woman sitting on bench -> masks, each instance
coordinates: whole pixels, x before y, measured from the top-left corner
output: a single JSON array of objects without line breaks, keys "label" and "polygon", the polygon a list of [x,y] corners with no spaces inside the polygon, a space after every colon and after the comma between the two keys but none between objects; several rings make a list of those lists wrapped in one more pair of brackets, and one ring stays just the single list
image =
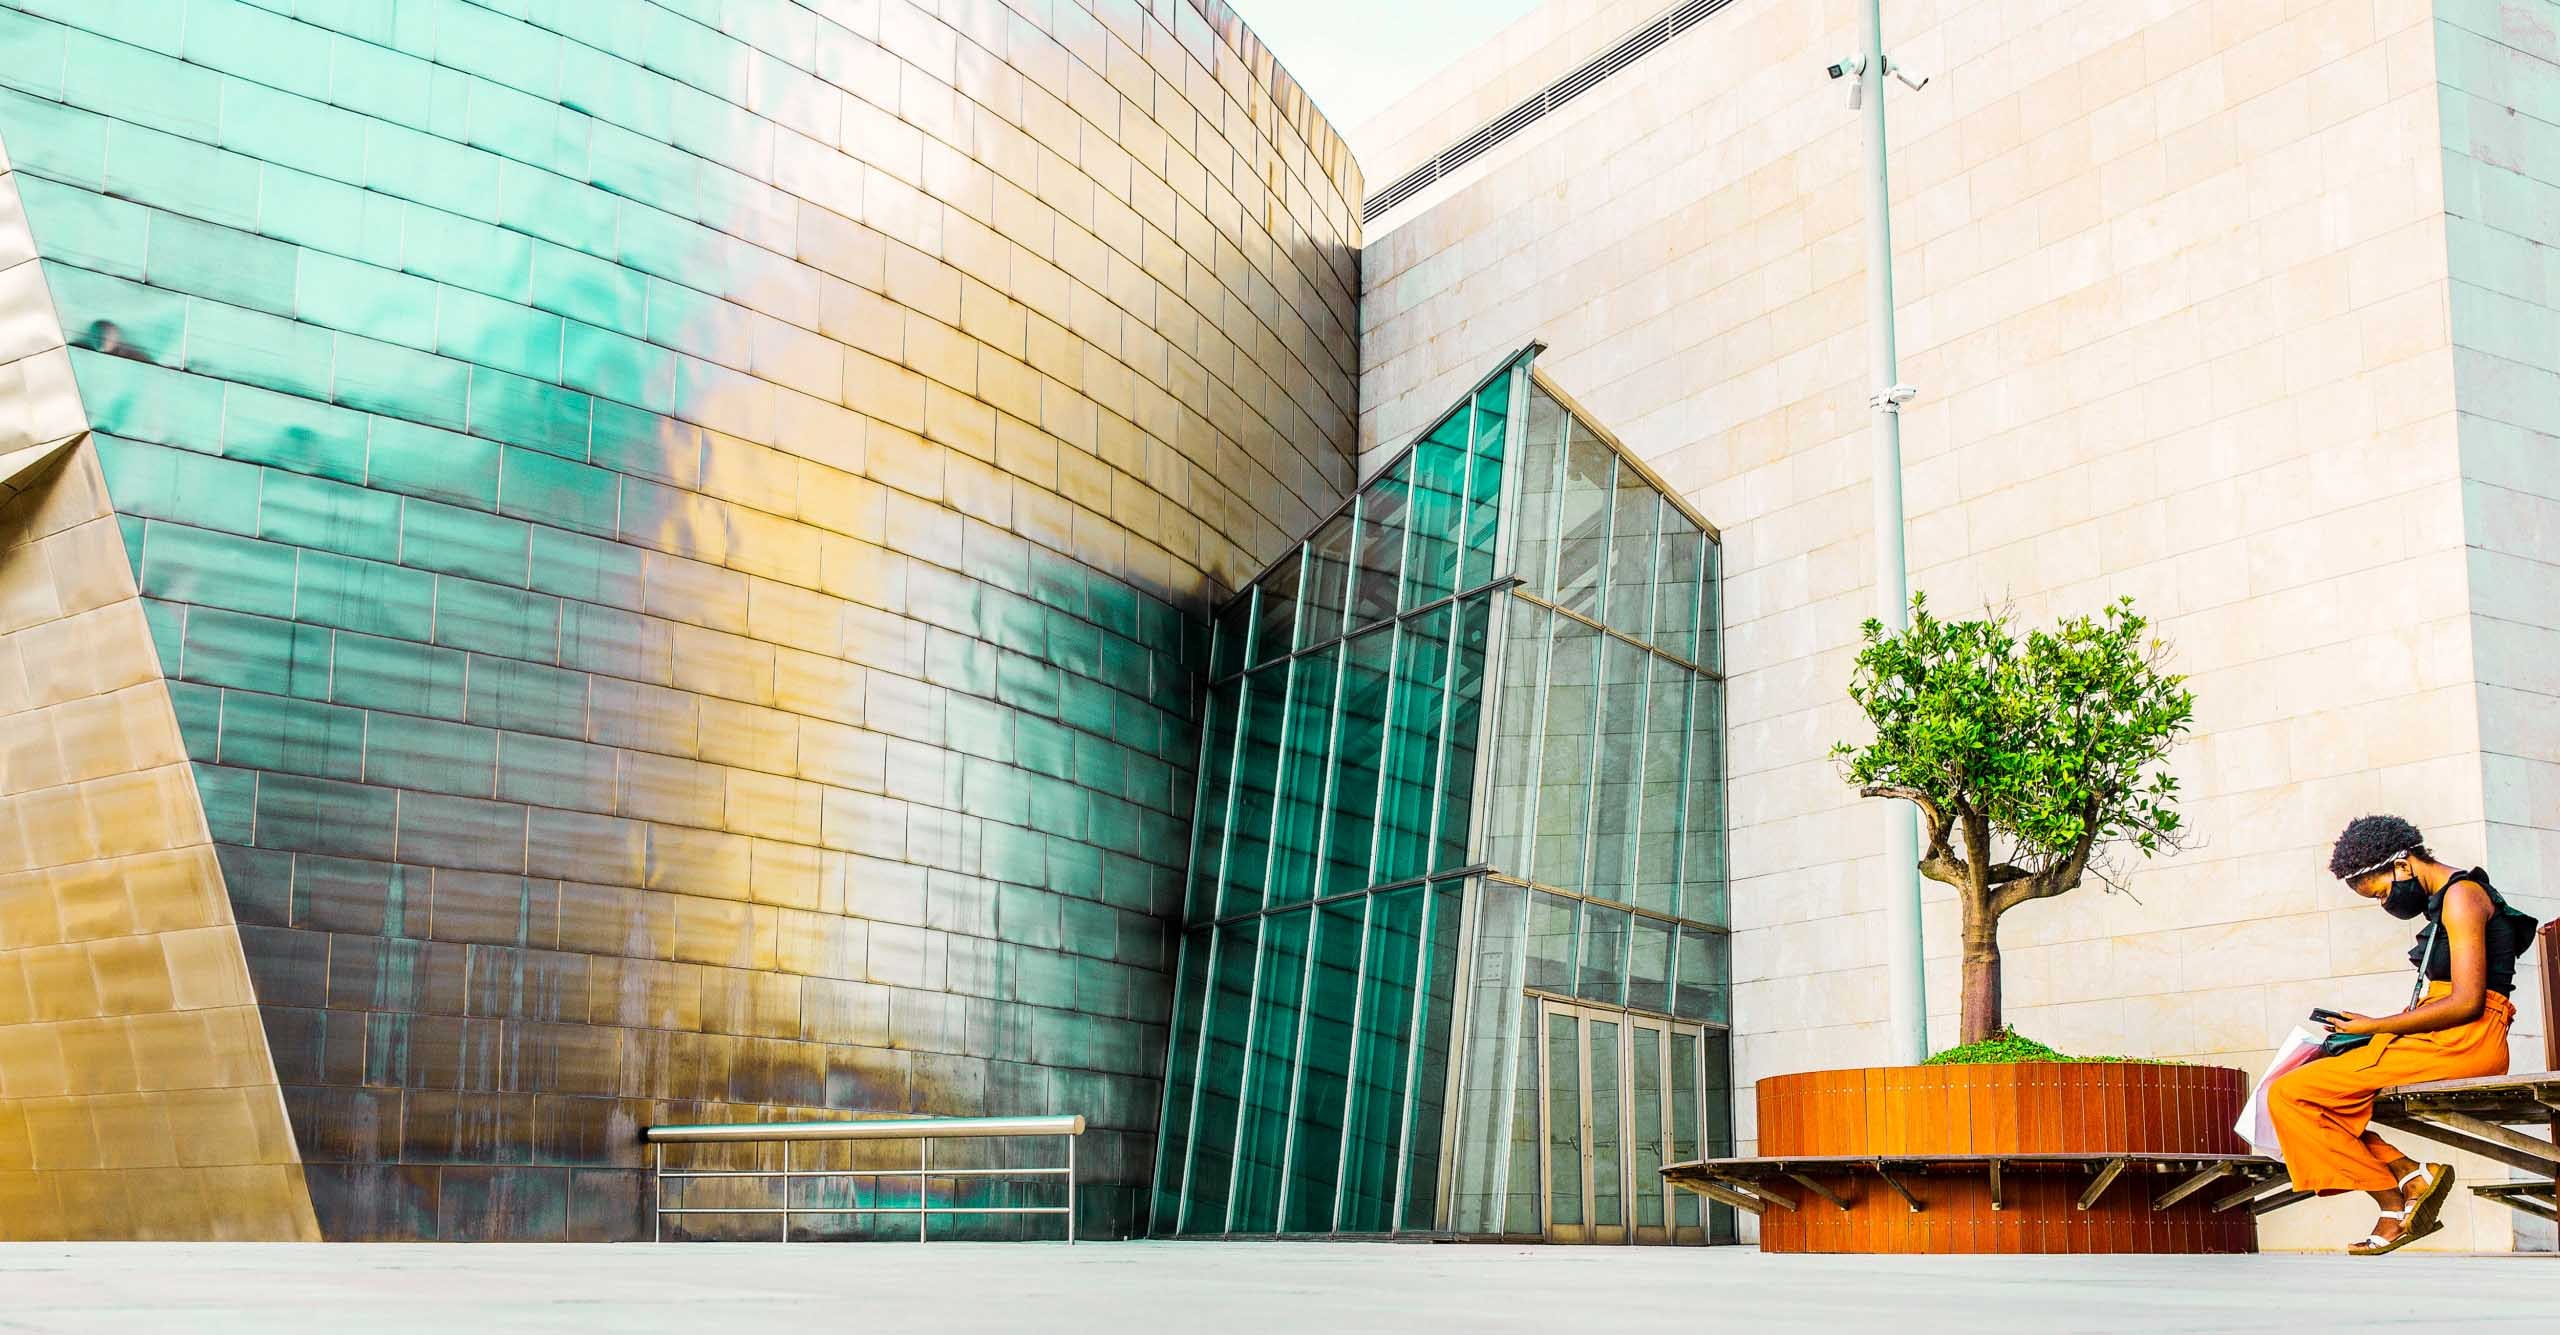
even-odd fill
[{"label": "woman sitting on bench", "polygon": [[2381,1256],[2443,1228],[2437,1219],[2454,1183],[2450,1164],[2416,1164],[2368,1128],[2376,1094],[2387,1087],[2506,1073],[2515,959],[2532,943],[2532,920],[2506,906],[2481,870],[2462,871],[2433,859],[2417,827],[2394,815],[2359,817],[2337,838],[2329,869],[2352,890],[2398,918],[2427,921],[2409,958],[2421,977],[2410,1007],[2387,1017],[2340,1013],[2327,1022],[2336,1035],[2370,1035],[2369,1042],[2311,1061],[2279,1078],[2269,1091],[2269,1110],[2295,1189],[2326,1195],[2359,1190],[2373,1195],[2382,1215],[2370,1236],[2347,1249],[2352,1255]]}]

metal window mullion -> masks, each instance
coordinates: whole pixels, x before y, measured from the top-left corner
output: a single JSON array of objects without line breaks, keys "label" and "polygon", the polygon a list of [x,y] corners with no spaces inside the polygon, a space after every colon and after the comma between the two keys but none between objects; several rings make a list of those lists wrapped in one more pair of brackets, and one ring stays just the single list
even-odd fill
[{"label": "metal window mullion", "polygon": [[[1589,776],[1584,797],[1584,828],[1593,835],[1586,838],[1581,854],[1580,885],[1590,887],[1598,840],[1593,827],[1599,779],[1601,701],[1606,691],[1606,639],[1595,639],[1592,652],[1593,696],[1589,733],[1591,740]],[[1609,612],[1608,591],[1613,538],[1606,531],[1598,564],[1596,614],[1604,617]],[[1611,459],[1610,484],[1606,492],[1610,517],[1609,530],[1614,531],[1616,482],[1618,461],[1613,451]],[[1576,932],[1577,957],[1582,935]],[[1577,958],[1577,992],[1579,974]]]},{"label": "metal window mullion", "polygon": [[[1690,773],[1697,729],[1697,696],[1703,681],[1692,673],[1687,680],[1687,730],[1679,750],[1678,812],[1671,883],[1670,914],[1677,919],[1685,906],[1688,857],[1690,794]],[[1673,996],[1676,1006],[1680,934],[1675,932],[1672,983]]]},{"label": "metal window mullion", "polygon": [[1424,1052],[1424,1017],[1428,1004],[1433,937],[1438,923],[1440,897],[1435,883],[1426,882],[1422,889],[1413,986],[1414,997],[1403,1020],[1407,1044],[1404,1062],[1403,1095],[1395,1112],[1397,1149],[1390,1171],[1387,1232],[1402,1232],[1409,1171],[1413,1156],[1413,1143]]},{"label": "metal window mullion", "polygon": [[[1492,576],[1497,579],[1507,574],[1519,574],[1516,542],[1519,527],[1514,521],[1521,489],[1527,422],[1528,358],[1515,361],[1507,389],[1508,405],[1503,438],[1503,471],[1496,499],[1495,528],[1491,543]],[[1470,466],[1472,478],[1474,448],[1470,440]]]}]

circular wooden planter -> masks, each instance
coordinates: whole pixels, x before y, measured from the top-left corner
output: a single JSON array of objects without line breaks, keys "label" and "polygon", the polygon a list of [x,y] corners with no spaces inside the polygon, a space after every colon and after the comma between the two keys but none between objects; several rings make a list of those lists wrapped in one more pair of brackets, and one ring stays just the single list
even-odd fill
[{"label": "circular wooden planter", "polygon": [[1871,1169],[1815,1178],[1849,1207],[1845,1211],[1806,1193],[1804,1208],[1763,1213],[1761,1247],[1772,1252],[1969,1253],[2220,1253],[2256,1251],[2254,1217],[2247,1209],[2213,1211],[2222,1190],[2206,1190],[2162,1210],[2152,1206],[2165,1184],[2156,1170],[2127,1171],[2086,1210],[2077,1204],[2097,1175],[2089,1161],[2033,1162],[2034,1154],[2249,1154],[2232,1127],[2250,1091],[2248,1074],[2231,1068],[2097,1063],[2030,1063],[1816,1071],[1758,1081],[1759,1156],[1774,1158],[1849,1156],[1887,1161],[1949,1156],[2018,1156],[2002,1165],[1999,1208],[1995,1209],[1988,1163],[1889,1164],[1923,1207],[1916,1212]]}]

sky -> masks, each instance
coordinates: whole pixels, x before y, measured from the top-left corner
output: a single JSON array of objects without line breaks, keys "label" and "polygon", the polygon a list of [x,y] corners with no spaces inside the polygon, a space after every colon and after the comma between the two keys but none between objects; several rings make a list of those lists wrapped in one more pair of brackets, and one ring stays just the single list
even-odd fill
[{"label": "sky", "polygon": [[1444,66],[1538,6],[1541,0],[1229,0],[1230,5],[1312,97],[1329,123],[1347,133]]}]

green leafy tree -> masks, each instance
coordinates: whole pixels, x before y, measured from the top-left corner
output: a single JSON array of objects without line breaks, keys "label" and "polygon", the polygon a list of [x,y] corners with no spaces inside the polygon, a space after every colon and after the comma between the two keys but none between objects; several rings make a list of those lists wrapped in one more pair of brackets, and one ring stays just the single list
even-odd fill
[{"label": "green leafy tree", "polygon": [[2176,783],[2164,765],[2165,754],[2193,724],[2193,694],[2162,666],[2168,650],[2128,599],[2021,637],[2005,609],[1971,620],[1939,620],[1916,595],[1909,629],[1888,635],[1878,620],[1868,620],[1849,692],[1876,730],[1872,742],[1835,745],[1833,755],[1862,795],[1909,800],[1921,813],[1926,839],[1918,870],[1955,890],[1962,909],[1962,1042],[1982,1041],[2003,1028],[1998,920],[2018,905],[2063,894],[2093,873],[2113,885],[2104,856],[2121,848],[2147,857],[2182,842]]}]

